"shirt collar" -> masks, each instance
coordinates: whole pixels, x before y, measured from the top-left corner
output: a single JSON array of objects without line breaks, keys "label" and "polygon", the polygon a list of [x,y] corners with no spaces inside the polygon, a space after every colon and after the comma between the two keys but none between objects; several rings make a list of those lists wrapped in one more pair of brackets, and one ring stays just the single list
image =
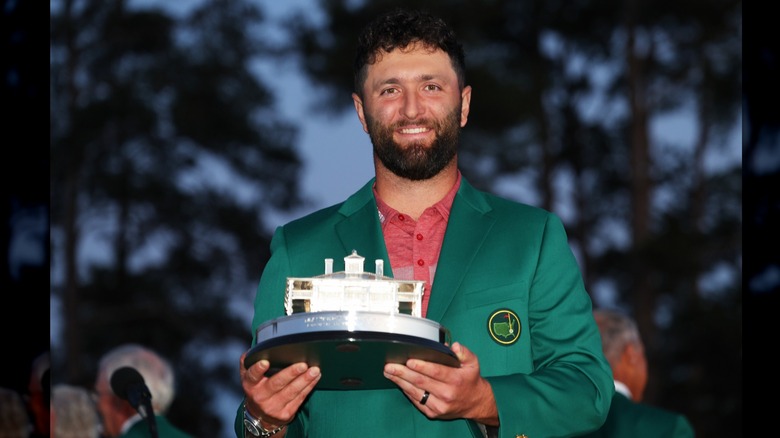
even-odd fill
[{"label": "shirt collar", "polygon": [[628,398],[632,400],[633,400],[633,398],[631,392],[627,386],[622,382],[615,380],[614,383],[615,388],[616,392],[618,392],[624,395]]},{"label": "shirt collar", "polygon": [[[460,170],[458,170],[456,182],[447,194],[439,201],[430,207],[428,208],[433,208],[443,217],[445,221],[448,221],[452,205],[453,202],[461,183],[462,176]],[[379,196],[374,185],[373,191],[377,204],[380,222],[384,223],[385,218],[395,216],[398,212],[384,202]]]},{"label": "shirt collar", "polygon": [[143,419],[140,414],[136,413],[136,414],[128,418],[123,424],[120,433],[122,436],[126,434],[134,424],[142,420],[144,420]]}]

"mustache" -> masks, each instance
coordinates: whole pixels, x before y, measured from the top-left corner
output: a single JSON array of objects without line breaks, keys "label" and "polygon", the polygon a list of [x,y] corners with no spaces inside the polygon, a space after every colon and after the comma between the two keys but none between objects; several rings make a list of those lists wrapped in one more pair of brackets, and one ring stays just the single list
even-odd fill
[{"label": "mustache", "polygon": [[424,119],[406,120],[395,123],[392,126],[393,129],[399,129],[411,126],[420,126],[428,128],[438,129],[441,125],[436,122],[437,121],[426,118]]}]

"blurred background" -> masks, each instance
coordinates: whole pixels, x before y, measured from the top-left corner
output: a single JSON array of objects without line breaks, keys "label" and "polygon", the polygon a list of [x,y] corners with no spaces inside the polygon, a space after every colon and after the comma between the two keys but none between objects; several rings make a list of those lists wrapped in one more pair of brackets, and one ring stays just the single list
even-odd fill
[{"label": "blurred background", "polygon": [[[564,221],[595,307],[621,307],[637,319],[646,344],[650,375],[644,401],[687,414],[699,437],[742,434],[742,298],[763,306],[776,302],[780,271],[776,250],[742,256],[744,210],[748,243],[777,245],[778,188],[780,115],[766,108],[777,99],[777,42],[747,33],[744,55],[742,2],[734,0],[445,1],[368,1],[51,0],[48,25],[25,31],[24,20],[36,14],[28,2],[5,1],[3,31],[9,54],[4,62],[7,126],[18,132],[9,144],[23,159],[6,161],[6,287],[22,304],[4,307],[4,319],[50,312],[49,327],[29,340],[8,382],[29,372],[29,363],[39,352],[51,350],[53,380],[92,388],[99,355],[120,342],[139,342],[158,350],[176,365],[179,392],[168,417],[197,437],[229,437],[241,394],[237,371],[239,354],[249,348],[253,297],[276,225],[344,199],[373,175],[370,140],[357,123],[350,97],[352,56],[357,32],[368,19],[394,5],[422,6],[448,19],[465,45],[468,81],[474,88],[471,114],[461,142],[460,161],[463,174],[480,188],[556,212]],[[24,123],[40,115],[49,108],[50,131]],[[28,52],[42,49],[47,59],[29,68]],[[48,156],[33,146],[49,143]],[[19,326],[6,321],[9,336]]]}]

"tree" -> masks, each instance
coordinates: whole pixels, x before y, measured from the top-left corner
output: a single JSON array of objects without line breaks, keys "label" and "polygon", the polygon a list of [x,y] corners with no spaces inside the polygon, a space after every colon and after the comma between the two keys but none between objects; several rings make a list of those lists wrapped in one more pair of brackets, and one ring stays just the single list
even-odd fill
[{"label": "tree", "polygon": [[[169,415],[173,421],[197,436],[215,436],[216,430],[233,426],[222,424],[210,402],[225,389],[239,402],[241,396],[236,367],[240,351],[249,347],[248,316],[234,301],[250,302],[268,253],[270,235],[264,216],[275,209],[283,211],[301,204],[297,185],[300,161],[294,148],[297,130],[274,112],[272,95],[251,70],[251,62],[268,50],[257,36],[263,24],[263,13],[250,1],[208,2],[179,19],[160,9],[130,9],[124,1],[66,0],[52,3],[51,28],[51,120],[52,294],[63,302],[63,343],[53,347],[54,378],[88,386],[93,384],[98,356],[121,342],[140,342],[170,358],[178,372],[179,394]],[[99,254],[99,258],[84,258],[84,254]]]}]

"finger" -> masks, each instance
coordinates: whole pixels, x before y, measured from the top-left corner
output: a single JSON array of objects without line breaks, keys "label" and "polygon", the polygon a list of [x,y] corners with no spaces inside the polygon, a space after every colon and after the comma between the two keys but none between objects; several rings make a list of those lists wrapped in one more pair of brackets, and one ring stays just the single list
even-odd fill
[{"label": "finger", "polygon": [[459,368],[464,369],[468,369],[474,372],[479,373],[479,360],[477,356],[465,346],[457,343],[453,347],[453,351],[456,355],[460,362]]},{"label": "finger", "polygon": [[385,377],[397,385],[401,389],[405,392],[409,389],[413,387],[412,383],[405,379],[403,375],[395,368],[391,370],[386,369],[383,373]]},{"label": "finger", "polygon": [[319,381],[321,377],[321,372],[319,367],[307,367],[306,371],[299,376],[288,385],[291,391],[294,395],[293,400],[305,398],[313,389]]},{"label": "finger", "polygon": [[246,369],[244,366],[244,361],[247,354],[247,352],[245,352],[241,354],[239,361],[239,373],[242,379],[243,379]]},{"label": "finger", "polygon": [[308,383],[302,386],[300,391],[298,391],[293,398],[288,404],[293,406],[297,412],[297,407],[303,404],[304,401],[309,394],[314,388],[321,378],[321,373],[319,367],[310,367],[306,374],[310,379],[303,379],[302,382],[306,382],[308,380]]},{"label": "finger", "polygon": [[[431,402],[432,393],[436,385],[430,384],[431,380],[421,374],[411,370],[406,366],[398,364],[387,364],[385,368],[385,376],[394,383],[402,390],[409,400],[415,404],[421,410]],[[429,396],[425,396],[427,390]]]},{"label": "finger", "polygon": [[265,376],[265,374],[270,367],[270,363],[266,360],[260,360],[245,370],[242,377],[245,382],[252,385],[259,383]]},{"label": "finger", "polygon": [[[271,390],[275,393],[285,388],[306,372],[309,368],[305,362],[298,362],[284,368],[269,378],[268,385]],[[296,387],[291,388],[292,392],[298,392],[303,385],[299,383]]]},{"label": "finger", "polygon": [[451,349],[456,355],[457,359],[461,362],[467,361],[473,357],[474,357],[473,353],[467,348],[461,344],[455,341]]},{"label": "finger", "polygon": [[424,391],[419,401],[417,402],[421,405],[426,405],[431,395],[429,391]]},{"label": "finger", "polygon": [[309,394],[315,387],[321,376],[320,369],[316,367],[310,367],[305,363],[301,362],[289,366],[266,378],[258,385],[260,389],[253,394],[257,409],[263,419],[273,423],[287,423],[292,419]]},{"label": "finger", "polygon": [[319,381],[321,377],[320,369],[317,367],[311,367],[292,381],[280,392],[280,396],[283,402],[283,406],[280,412],[280,418],[286,422],[291,420]]},{"label": "finger", "polygon": [[411,359],[407,361],[407,368],[411,371],[408,373],[404,373],[404,377],[412,382],[416,386],[430,389],[431,385],[436,385],[440,383],[445,383],[450,382],[451,374],[455,368],[449,366],[417,359]]},{"label": "finger", "polygon": [[384,372],[384,376],[398,386],[410,399],[414,399],[416,387],[414,381],[419,381],[418,374],[408,369],[405,365],[392,363],[390,363],[385,365]]},{"label": "finger", "polygon": [[[280,422],[289,422],[319,381],[322,376],[318,367],[306,368],[305,372],[300,374],[295,378],[279,388],[264,397],[263,409],[267,418]],[[270,391],[271,386],[276,387],[278,383],[282,381],[280,374],[284,375],[283,370],[267,379],[266,386]],[[293,366],[295,372],[297,367]],[[274,400],[273,404],[270,400]],[[287,381],[285,376],[284,381]]]},{"label": "finger", "polygon": [[384,372],[384,376],[395,382],[405,381],[413,385],[420,384],[424,376],[418,372],[411,369],[405,364],[389,363],[385,365]]}]

